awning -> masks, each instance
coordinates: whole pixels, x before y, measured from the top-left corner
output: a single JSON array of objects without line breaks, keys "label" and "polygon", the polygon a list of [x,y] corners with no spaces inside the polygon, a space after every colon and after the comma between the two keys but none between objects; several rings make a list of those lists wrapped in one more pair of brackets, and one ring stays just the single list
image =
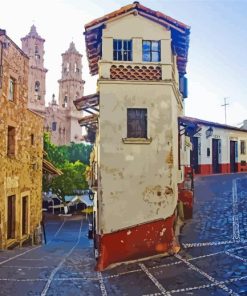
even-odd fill
[{"label": "awning", "polygon": [[54,175],[62,175],[63,173],[62,171],[55,167],[52,163],[45,159],[43,159],[43,172],[46,173]]}]

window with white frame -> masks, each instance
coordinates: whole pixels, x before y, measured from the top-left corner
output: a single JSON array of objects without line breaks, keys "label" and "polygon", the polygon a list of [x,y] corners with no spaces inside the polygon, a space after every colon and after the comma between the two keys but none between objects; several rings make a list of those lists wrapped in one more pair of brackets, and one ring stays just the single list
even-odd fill
[{"label": "window with white frame", "polygon": [[162,59],[161,58],[160,41],[144,40],[143,41],[142,45],[143,55],[143,61],[148,62],[158,62]]},{"label": "window with white frame", "polygon": [[242,140],[240,142],[240,154],[245,155],[246,153],[246,141]]},{"label": "window with white frame", "polygon": [[132,61],[132,40],[126,40],[118,39],[114,39],[113,42],[113,60],[120,61]]}]

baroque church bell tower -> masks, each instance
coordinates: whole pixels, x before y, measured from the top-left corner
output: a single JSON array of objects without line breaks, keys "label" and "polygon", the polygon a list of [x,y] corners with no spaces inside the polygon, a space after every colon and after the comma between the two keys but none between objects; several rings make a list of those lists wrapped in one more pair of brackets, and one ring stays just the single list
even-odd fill
[{"label": "baroque church bell tower", "polygon": [[45,81],[46,77],[47,69],[44,68],[44,45],[45,39],[41,38],[41,37],[37,32],[36,28],[33,24],[30,31],[26,36],[21,39],[22,43],[22,49],[26,54],[29,58],[29,70],[28,93],[28,107],[33,110],[44,115],[45,113],[45,96],[46,90]]},{"label": "baroque church bell tower", "polygon": [[85,81],[82,80],[82,55],[76,50],[74,42],[71,42],[68,50],[62,54],[62,69],[61,78],[58,82],[59,84],[59,97],[58,102],[59,108],[65,110],[67,117],[67,122],[69,123],[67,136],[68,135],[67,142],[81,142],[81,137],[82,131],[78,121],[81,117],[81,112],[77,110],[73,102],[75,100],[83,96],[84,90],[84,85]]},{"label": "baroque church bell tower", "polygon": [[71,116],[75,112],[74,116],[78,113],[73,102],[76,99],[82,96],[84,91],[84,82],[82,79],[82,55],[76,50],[74,42],[71,42],[69,48],[66,52],[62,54],[62,68],[61,79],[58,81],[59,85],[59,106],[66,109],[71,111]]}]

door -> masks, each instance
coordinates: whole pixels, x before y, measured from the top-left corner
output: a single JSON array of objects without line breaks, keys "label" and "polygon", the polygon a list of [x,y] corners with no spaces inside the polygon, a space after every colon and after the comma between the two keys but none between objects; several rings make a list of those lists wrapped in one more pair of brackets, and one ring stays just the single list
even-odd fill
[{"label": "door", "polygon": [[28,232],[28,197],[26,196],[24,197],[22,197],[22,235],[26,235]]},{"label": "door", "polygon": [[220,169],[219,157],[220,151],[219,152],[220,140],[218,139],[212,139],[212,172],[215,173],[219,173],[221,172]]},{"label": "door", "polygon": [[237,165],[236,161],[237,153],[237,142],[235,141],[230,141],[230,172],[237,172]]},{"label": "door", "polygon": [[9,196],[7,200],[7,239],[14,239],[15,237],[15,195],[11,195],[13,196]]},{"label": "door", "polygon": [[192,137],[192,142],[193,148],[190,152],[190,164],[193,169],[194,169],[194,173],[196,173],[196,174],[200,173],[198,157],[199,152],[198,137]]}]

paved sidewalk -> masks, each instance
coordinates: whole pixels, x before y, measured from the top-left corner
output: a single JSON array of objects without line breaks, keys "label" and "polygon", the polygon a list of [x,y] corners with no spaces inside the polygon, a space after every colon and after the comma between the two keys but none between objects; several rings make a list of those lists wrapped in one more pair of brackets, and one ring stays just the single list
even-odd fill
[{"label": "paved sidewalk", "polygon": [[203,177],[196,178],[195,187],[195,194],[194,217],[183,229],[181,240],[183,250],[174,257],[167,257],[119,266],[101,273],[94,271],[95,262],[93,256],[92,242],[87,239],[87,221],[81,219],[51,220],[46,223],[48,245],[18,249],[0,252],[0,295],[9,296],[59,295],[63,296],[96,295],[128,295],[132,296],[147,295],[194,295],[198,296],[211,295],[247,295],[247,174],[233,174],[231,175]]}]

